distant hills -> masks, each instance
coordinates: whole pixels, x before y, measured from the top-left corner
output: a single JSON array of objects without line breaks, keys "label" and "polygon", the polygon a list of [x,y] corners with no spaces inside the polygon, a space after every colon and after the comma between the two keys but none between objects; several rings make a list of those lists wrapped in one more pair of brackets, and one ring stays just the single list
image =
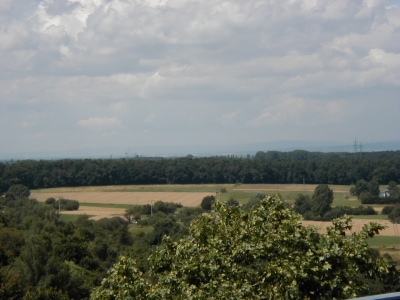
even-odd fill
[{"label": "distant hills", "polygon": [[[258,151],[282,151],[286,152],[296,150],[304,150],[312,152],[355,152],[354,143],[344,144],[326,141],[322,142],[318,141],[273,141],[269,142],[229,145],[183,145],[179,146],[173,145],[164,146],[160,145],[148,146],[133,145],[125,147],[100,147],[88,149],[78,149],[66,151],[53,151],[6,153],[0,153],[0,160],[43,159],[58,159],[71,158],[75,159],[86,158],[118,158],[140,156],[153,157],[151,156],[164,157],[178,157],[190,154],[194,156],[232,155],[245,156],[248,154],[253,155]],[[400,150],[400,141],[388,141],[386,142],[378,142],[362,143],[362,148],[358,143],[357,151],[367,152],[382,151],[391,151]]]}]

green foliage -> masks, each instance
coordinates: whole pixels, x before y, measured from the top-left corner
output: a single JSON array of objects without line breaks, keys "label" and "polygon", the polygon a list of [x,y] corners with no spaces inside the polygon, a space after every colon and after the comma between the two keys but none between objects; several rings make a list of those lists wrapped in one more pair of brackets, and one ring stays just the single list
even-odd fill
[{"label": "green foliage", "polygon": [[396,206],[395,206],[389,214],[388,217],[391,222],[396,223],[400,223],[400,206],[398,205]]},{"label": "green foliage", "polygon": [[53,197],[51,197],[45,200],[45,204],[50,205],[54,205],[56,203],[56,199]]},{"label": "green foliage", "polygon": [[70,298],[66,294],[61,291],[51,288],[47,288],[39,287],[26,292],[28,293],[24,296],[23,300],[69,300]]},{"label": "green foliage", "polygon": [[[104,274],[126,248],[132,246],[132,236],[128,230],[128,223],[120,218],[103,219],[98,221],[89,220],[89,216],[83,215],[77,217],[74,223],[70,222],[66,223],[60,221],[58,214],[52,206],[25,197],[24,196],[1,198],[4,206],[0,221],[0,299],[87,299],[95,283],[99,283]],[[142,261],[146,261],[149,254],[150,245],[143,250],[143,255],[134,256]],[[147,270],[147,264],[140,264],[145,266]]]},{"label": "green foliage", "polygon": [[325,184],[320,184],[315,188],[314,193],[312,197],[312,203],[313,201],[312,208],[311,208],[314,214],[321,217],[327,212],[331,209],[331,205],[333,201],[333,190],[329,188],[329,186]]},{"label": "green foliage", "polygon": [[137,269],[134,261],[127,257],[121,257],[119,260],[109,272],[109,276],[102,280],[101,286],[94,290],[91,296],[91,300],[127,300],[146,299],[151,286],[146,280],[142,278],[142,273]]},{"label": "green foliage", "polygon": [[355,189],[355,193],[359,198],[361,194],[363,192],[367,192],[368,190],[368,182],[363,179],[356,181]]},{"label": "green foliage", "polygon": [[383,208],[381,212],[381,214],[385,215],[389,215],[392,211],[394,208],[394,206],[387,206],[383,207]]},{"label": "green foliage", "polygon": [[135,298],[158,299],[316,299],[325,297],[346,298],[354,297],[368,291],[364,279],[387,280],[396,274],[393,264],[371,253],[366,243],[367,239],[373,236],[385,227],[375,223],[368,224],[357,234],[346,235],[351,227],[350,219],[342,220],[336,219],[326,235],[318,235],[316,228],[301,226],[301,217],[290,209],[285,208],[283,201],[277,196],[264,198],[247,213],[234,206],[230,207],[217,201],[210,215],[200,217],[191,224],[189,234],[175,243],[168,237],[164,237],[161,247],[150,255],[150,275],[156,284],[151,285],[143,279],[132,261],[123,257],[102,284],[92,295],[92,299],[131,299]]},{"label": "green foliage", "polygon": [[355,216],[360,215],[369,216],[373,215],[377,215],[377,213],[371,206],[363,207],[365,206],[361,206],[357,207],[335,207],[330,210],[324,214],[323,219],[324,220],[326,221],[331,220],[342,217],[345,215],[353,215]]},{"label": "green foliage", "polygon": [[227,205],[230,206],[239,206],[239,202],[233,198],[231,197],[230,197],[227,202]]},{"label": "green foliage", "polygon": [[211,195],[212,196],[208,196],[204,197],[201,203],[201,207],[206,211],[210,211],[215,201],[215,196]]},{"label": "green foliage", "polygon": [[398,198],[390,197],[382,197],[366,194],[368,193],[362,193],[360,196],[361,203],[364,204],[393,204],[400,203],[400,199]]},{"label": "green foliage", "polygon": [[374,180],[369,181],[367,186],[368,188],[369,195],[370,194],[376,196],[378,196],[380,192],[379,187],[379,182],[373,179]]},{"label": "green foliage", "polygon": [[53,207],[56,209],[58,209],[60,204],[60,209],[63,210],[71,211],[74,210],[78,210],[79,208],[79,202],[80,201],[61,198],[62,199],[57,200],[53,203]]},{"label": "green foliage", "polygon": [[303,215],[306,220],[331,220],[336,217],[340,217],[341,216],[338,210],[331,212],[332,208],[331,207],[333,200],[333,190],[329,188],[329,186],[325,184],[319,184],[315,189],[311,199],[308,195],[299,194],[295,200],[294,211],[295,211]]},{"label": "green foliage", "polygon": [[261,199],[265,198],[265,194],[257,192],[257,193],[252,194],[248,201],[241,207],[242,210],[247,211],[248,211],[256,205],[258,204]]},{"label": "green foliage", "polygon": [[386,184],[398,180],[398,171],[400,167],[399,155],[400,151],[364,152],[361,157],[353,153],[329,153],[298,151],[287,152],[271,151],[265,152],[259,151],[254,158],[214,157],[164,159],[158,158],[114,159],[110,160],[98,159],[73,160],[69,159],[45,161],[22,160],[12,163],[0,162],[2,191],[6,191],[11,186],[17,184],[23,184],[31,189],[72,186],[88,186],[160,184],[198,184],[203,183],[220,184],[224,183],[232,184],[236,182],[251,183],[302,183],[304,178],[308,183],[319,184],[351,184],[363,179],[369,181],[374,178],[381,184]]},{"label": "green foliage", "polygon": [[30,191],[28,187],[21,184],[15,184],[17,185],[12,185],[8,190],[6,197],[10,197],[14,198],[21,197],[29,197],[30,195]]}]

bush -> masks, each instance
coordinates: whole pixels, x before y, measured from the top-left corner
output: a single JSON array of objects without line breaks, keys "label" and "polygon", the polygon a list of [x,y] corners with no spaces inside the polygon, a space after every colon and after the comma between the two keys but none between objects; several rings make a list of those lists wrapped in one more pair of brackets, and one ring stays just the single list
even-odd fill
[{"label": "bush", "polygon": [[239,206],[239,202],[233,198],[231,197],[230,197],[227,202],[227,205],[230,206]]},{"label": "bush", "polygon": [[381,214],[384,215],[389,215],[392,211],[394,208],[394,206],[386,206],[382,209]]},{"label": "bush", "polygon": [[211,210],[213,203],[214,205],[215,200],[215,196],[211,195],[212,196],[208,196],[204,197],[201,203],[201,206],[204,210],[209,211]]},{"label": "bush", "polygon": [[45,204],[50,205],[54,205],[56,201],[56,199],[52,197],[49,198],[45,200]]},{"label": "bush", "polygon": [[400,206],[395,206],[397,207],[394,207],[388,216],[388,218],[394,223],[398,223],[399,225],[400,221]]},{"label": "bush", "polygon": [[362,205],[363,204],[395,204],[400,202],[398,198],[392,197],[382,197],[371,195],[365,195],[361,197],[360,197]]},{"label": "bush", "polygon": [[220,193],[227,193],[227,189],[225,188],[221,188],[220,191]]},{"label": "bush", "polygon": [[78,210],[79,208],[79,201],[75,200],[63,199],[59,199],[59,200],[54,202],[54,208],[58,209],[60,207],[61,210],[68,210],[66,211]]}]

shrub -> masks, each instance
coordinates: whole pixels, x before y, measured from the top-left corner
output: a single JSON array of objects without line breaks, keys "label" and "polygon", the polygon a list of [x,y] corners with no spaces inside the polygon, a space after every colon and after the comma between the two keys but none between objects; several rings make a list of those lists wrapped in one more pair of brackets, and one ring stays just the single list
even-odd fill
[{"label": "shrub", "polygon": [[66,211],[78,210],[79,208],[79,201],[75,200],[65,199],[59,199],[59,200],[54,202],[54,208],[58,209],[60,207],[61,210],[68,210]]},{"label": "shrub", "polygon": [[49,198],[45,200],[45,204],[50,205],[54,205],[56,201],[56,199],[52,197]]},{"label": "shrub", "polygon": [[394,207],[388,216],[389,219],[394,223],[400,223],[400,206],[395,206],[397,207]]},{"label": "shrub", "polygon": [[215,200],[215,196],[211,195],[212,196],[208,196],[204,197],[201,203],[201,206],[204,210],[209,211],[211,210],[213,203],[214,205]]},{"label": "shrub", "polygon": [[382,209],[381,214],[384,215],[389,215],[392,211],[394,208],[393,206],[386,206]]}]

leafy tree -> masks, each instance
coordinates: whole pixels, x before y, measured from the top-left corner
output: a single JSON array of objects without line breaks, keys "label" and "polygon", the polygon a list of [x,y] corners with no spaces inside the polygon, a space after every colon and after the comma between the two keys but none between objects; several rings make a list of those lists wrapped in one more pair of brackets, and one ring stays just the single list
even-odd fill
[{"label": "leafy tree", "polygon": [[393,223],[400,223],[400,206],[398,205],[396,206],[395,206],[389,214],[388,217]]},{"label": "leafy tree", "polygon": [[201,206],[204,210],[209,211],[211,210],[213,203],[214,205],[215,200],[215,196],[211,195],[209,196],[204,197],[201,203]]},{"label": "leafy tree", "polygon": [[368,191],[368,182],[363,179],[356,181],[355,190],[355,194],[359,197],[362,192],[364,192]]},{"label": "leafy tree", "polygon": [[296,197],[295,201],[294,210],[295,211],[300,214],[304,215],[306,212],[311,211],[312,203],[312,202],[309,196],[307,195],[300,194]]},{"label": "leafy tree", "polygon": [[95,289],[91,295],[91,299],[96,300],[104,300],[108,299],[119,300],[123,300],[146,299],[151,286],[146,280],[142,278],[142,273],[137,269],[136,264],[133,260],[127,257],[121,257],[119,260],[109,272],[109,276],[102,281],[101,286]]},{"label": "leafy tree", "polygon": [[263,198],[250,212],[241,211],[237,206],[228,207],[225,203],[216,202],[212,214],[198,218],[191,225],[189,234],[175,243],[168,237],[164,237],[161,247],[150,255],[150,275],[156,284],[151,285],[141,276],[132,260],[122,257],[99,288],[93,293],[91,299],[132,299],[137,298],[158,299],[320,299],[327,296],[344,299],[354,297],[368,290],[363,278],[375,279],[379,281],[396,278],[396,271],[393,264],[378,256],[371,255],[366,240],[379,232],[384,226],[374,223],[365,226],[360,233],[349,233],[351,226],[350,219],[342,220],[336,219],[325,235],[319,235],[316,228],[302,226],[300,215],[285,207],[283,201],[277,196]]},{"label": "leafy tree", "polygon": [[312,197],[312,210],[315,214],[315,215],[323,217],[323,215],[331,209],[331,205],[333,201],[333,190],[329,188],[329,186],[325,184],[321,184],[316,187],[316,188]]},{"label": "leafy tree", "polygon": [[399,197],[400,191],[400,189],[395,181],[390,181],[388,185],[388,190],[390,191],[390,195],[391,197],[395,197],[395,198]]},{"label": "leafy tree", "polygon": [[369,181],[367,186],[368,188],[368,192],[372,195],[376,196],[379,195],[380,192],[379,187],[379,182],[375,180],[370,180],[372,181]]},{"label": "leafy tree", "polygon": [[18,197],[29,197],[30,195],[30,191],[28,187],[21,184],[18,184],[11,186],[8,191],[6,196],[9,197],[17,198]]},{"label": "leafy tree", "polygon": [[381,212],[381,214],[385,215],[389,215],[392,211],[394,208],[394,206],[387,206],[383,207],[383,208]]}]

